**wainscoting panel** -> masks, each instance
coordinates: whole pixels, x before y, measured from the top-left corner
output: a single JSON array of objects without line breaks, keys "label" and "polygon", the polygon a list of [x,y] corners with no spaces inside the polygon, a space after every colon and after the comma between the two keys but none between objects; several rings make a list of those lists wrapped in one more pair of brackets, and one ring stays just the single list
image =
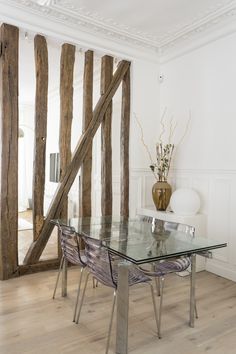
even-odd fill
[{"label": "wainscoting panel", "polygon": [[236,208],[236,170],[176,170],[178,169],[171,171],[171,183],[174,188],[189,187],[194,188],[199,194],[201,201],[201,208],[200,212],[207,216],[207,237],[214,239],[220,242],[227,242],[228,247],[223,249],[214,251],[212,260],[207,260],[207,270],[227,278],[236,281],[236,216],[235,212]]}]

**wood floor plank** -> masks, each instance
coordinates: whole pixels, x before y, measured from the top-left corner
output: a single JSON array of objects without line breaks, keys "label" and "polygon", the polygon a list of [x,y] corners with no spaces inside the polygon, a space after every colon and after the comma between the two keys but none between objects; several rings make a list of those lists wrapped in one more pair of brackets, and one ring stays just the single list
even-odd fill
[{"label": "wood floor plank", "polygon": [[[0,354],[39,354],[43,353],[58,354],[104,354],[112,297],[112,290],[101,285],[97,289],[92,289],[92,282],[90,282],[82,311],[80,325],[75,325],[72,321],[73,309],[79,273],[79,268],[69,268],[68,285],[68,298],[61,298],[59,289],[56,299],[52,301],[52,294],[56,275],[56,271],[51,271],[29,275],[18,278],[0,282]],[[130,291],[129,331],[129,354],[180,354],[184,353],[189,354],[235,354],[236,338],[236,284],[227,280],[206,272],[197,273],[197,291],[199,318],[194,329],[188,327],[189,281],[188,277],[169,276],[166,280],[163,313],[163,337],[160,341],[156,335],[153,311],[149,288],[145,285],[133,287]],[[115,320],[114,322],[111,344],[110,353],[114,353],[115,341]]]}]

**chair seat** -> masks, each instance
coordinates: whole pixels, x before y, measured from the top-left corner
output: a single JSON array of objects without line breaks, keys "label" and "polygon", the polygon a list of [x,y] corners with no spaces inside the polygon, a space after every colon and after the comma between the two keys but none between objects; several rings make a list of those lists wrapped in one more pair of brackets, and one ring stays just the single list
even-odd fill
[{"label": "chair seat", "polygon": [[167,274],[184,271],[190,266],[191,262],[189,257],[185,256],[184,257],[180,257],[173,260],[158,262],[154,264],[154,268],[151,270],[140,268],[146,275],[153,276],[164,276]]},{"label": "chair seat", "polygon": [[68,261],[72,264],[76,265],[80,265],[85,266],[87,262],[87,258],[84,253],[84,251],[80,251],[80,256],[79,254],[74,252],[72,253],[71,253],[67,251],[66,257]]},{"label": "chair seat", "polygon": [[[118,266],[113,266],[112,269],[112,279],[111,277],[111,273],[105,271],[103,272],[94,271],[93,269],[89,269],[89,270],[96,279],[104,285],[107,286],[114,288],[117,288],[118,278]],[[135,266],[131,265],[129,269],[128,280],[129,287],[139,283],[148,282],[152,280],[138,268]],[[112,280],[113,277],[113,282]]]}]

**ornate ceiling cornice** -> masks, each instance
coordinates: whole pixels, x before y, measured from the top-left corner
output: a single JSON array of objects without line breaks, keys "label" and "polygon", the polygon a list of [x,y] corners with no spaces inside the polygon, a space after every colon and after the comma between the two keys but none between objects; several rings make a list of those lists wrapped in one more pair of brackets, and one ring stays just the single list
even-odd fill
[{"label": "ornate ceiling cornice", "polygon": [[94,17],[83,14],[77,13],[70,8],[65,7],[63,2],[63,7],[57,4],[53,4],[48,6],[43,6],[36,2],[38,1],[28,0],[11,0],[7,1],[14,6],[34,13],[53,20],[84,31],[91,34],[100,34],[107,38],[116,39],[124,43],[131,44],[135,46],[154,49],[157,50],[155,41],[148,40],[140,34],[130,34],[128,30],[126,29],[121,30],[120,28],[116,28],[115,23],[109,24],[105,21],[93,18]]},{"label": "ornate ceiling cornice", "polygon": [[235,0],[234,2],[213,14],[207,16],[189,26],[187,26],[180,31],[176,32],[174,36],[165,41],[161,42],[159,46],[162,54],[169,52],[175,48],[180,47],[186,44],[194,41],[208,36],[215,33],[215,40],[218,36],[216,33],[219,29],[225,29],[229,26],[234,22],[236,23],[236,5]]},{"label": "ornate ceiling cornice", "polygon": [[[205,10],[204,13],[198,13],[191,23],[182,23],[175,28],[171,28],[169,32],[161,34],[158,37],[151,33],[143,32],[129,26],[115,22],[112,18],[103,18],[100,14],[90,12],[83,8],[76,5],[71,5],[70,1],[64,0],[62,5],[61,1],[51,0],[8,0],[7,2],[13,6],[21,9],[66,25],[75,28],[90,34],[98,34],[105,38],[115,40],[121,43],[126,43],[127,46],[131,45],[137,48],[151,49],[165,55],[175,49],[183,46],[188,42],[194,41],[197,38],[204,37],[218,29],[226,26],[236,20],[236,1],[229,0],[226,4],[222,1],[217,1],[214,7]],[[44,6],[40,5],[41,1],[47,2],[48,6]]]}]

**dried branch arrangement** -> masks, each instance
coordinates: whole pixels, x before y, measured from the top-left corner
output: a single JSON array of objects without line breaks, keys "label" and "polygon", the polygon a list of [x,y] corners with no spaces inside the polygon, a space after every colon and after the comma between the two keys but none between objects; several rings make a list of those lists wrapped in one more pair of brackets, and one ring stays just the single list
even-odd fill
[{"label": "dried branch arrangement", "polygon": [[175,131],[177,126],[177,122],[174,122],[173,117],[171,119],[169,124],[168,133],[168,142],[166,143],[163,138],[166,133],[166,128],[167,124],[165,122],[165,117],[167,109],[165,109],[161,117],[160,126],[161,124],[161,130],[156,147],[156,161],[153,160],[149,149],[145,142],[144,137],[142,126],[136,114],[134,113],[135,119],[139,127],[141,135],[141,140],[146,150],[149,157],[151,163],[150,168],[154,175],[157,181],[164,182],[162,181],[167,181],[168,176],[174,151],[183,141],[187,133],[191,119],[191,111],[189,114],[189,118],[187,123],[185,129],[184,133],[181,138],[177,144],[172,143]]}]

